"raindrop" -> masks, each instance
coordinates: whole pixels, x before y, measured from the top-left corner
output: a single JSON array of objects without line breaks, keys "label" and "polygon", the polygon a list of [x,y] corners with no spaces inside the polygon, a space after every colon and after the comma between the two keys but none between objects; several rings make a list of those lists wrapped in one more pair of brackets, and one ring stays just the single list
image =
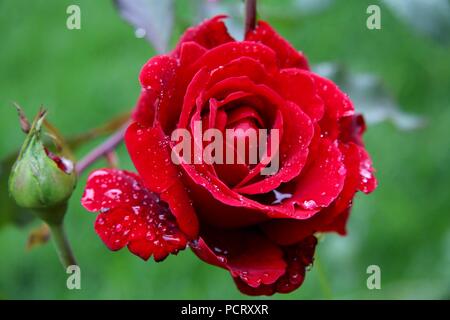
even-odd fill
[{"label": "raindrop", "polygon": [[303,207],[306,209],[313,209],[317,208],[317,204],[316,203],[314,200],[305,200],[303,203]]},{"label": "raindrop", "polygon": [[146,35],[146,30],[143,28],[138,28],[135,30],[135,34],[136,38],[144,38]]},{"label": "raindrop", "polygon": [[111,199],[116,200],[122,193],[122,191],[118,189],[111,189],[106,192],[105,191],[105,196]]}]

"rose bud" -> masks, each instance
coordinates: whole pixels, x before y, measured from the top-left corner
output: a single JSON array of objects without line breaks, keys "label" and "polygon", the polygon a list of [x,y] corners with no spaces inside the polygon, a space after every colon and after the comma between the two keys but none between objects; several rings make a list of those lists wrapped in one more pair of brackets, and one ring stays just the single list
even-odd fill
[{"label": "rose bud", "polygon": [[44,145],[41,139],[41,129],[45,116],[45,112],[40,112],[34,121],[12,169],[9,181],[9,187],[10,193],[19,206],[26,208],[32,209],[45,221],[52,224],[57,224],[62,221],[68,199],[71,195],[76,184],[76,175],[73,162],[63,157],[58,156],[49,151]]}]

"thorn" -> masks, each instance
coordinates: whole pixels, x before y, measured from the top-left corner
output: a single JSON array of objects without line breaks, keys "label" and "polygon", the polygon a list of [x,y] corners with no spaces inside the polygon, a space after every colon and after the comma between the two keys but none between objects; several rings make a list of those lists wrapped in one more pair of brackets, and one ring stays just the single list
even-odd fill
[{"label": "thorn", "polygon": [[16,108],[19,118],[21,129],[24,133],[28,134],[31,128],[31,127],[30,123],[25,114],[22,108],[15,102],[13,102],[13,106]]}]

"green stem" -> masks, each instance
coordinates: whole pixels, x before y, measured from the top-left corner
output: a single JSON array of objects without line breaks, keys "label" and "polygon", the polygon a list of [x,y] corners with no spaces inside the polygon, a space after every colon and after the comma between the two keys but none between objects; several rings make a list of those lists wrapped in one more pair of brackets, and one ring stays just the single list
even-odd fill
[{"label": "green stem", "polygon": [[77,265],[77,263],[74,256],[65,232],[62,223],[52,224],[49,225],[51,232],[56,248],[58,255],[62,265],[66,268],[71,265]]}]

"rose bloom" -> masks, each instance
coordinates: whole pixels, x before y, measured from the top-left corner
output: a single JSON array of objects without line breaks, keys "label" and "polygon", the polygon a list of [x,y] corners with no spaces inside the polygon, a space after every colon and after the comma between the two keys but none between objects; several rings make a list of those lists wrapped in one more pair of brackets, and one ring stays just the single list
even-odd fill
[{"label": "rose bloom", "polygon": [[[125,134],[125,143],[138,174],[114,169],[95,170],[89,177],[82,200],[84,208],[99,213],[95,222],[95,230],[110,250],[118,250],[126,246],[133,253],[146,260],[151,256],[157,261],[188,246],[203,261],[228,270],[240,291],[252,295],[267,295],[292,292],[303,283],[306,267],[312,263],[317,240],[314,235],[319,232],[334,232],[344,234],[354,195],[359,190],[369,194],[376,186],[371,161],[362,141],[365,125],[362,116],[355,114],[351,99],[332,82],[310,71],[306,58],[275,32],[269,24],[261,21],[254,30],[247,34],[244,41],[236,41],[228,34],[221,15],[186,30],[172,53],[152,57],[143,67],[139,79],[143,89],[133,114],[133,121]],[[278,149],[279,169],[273,176],[260,174],[268,163],[247,164],[173,164],[171,150],[177,142],[171,140],[171,132],[182,127],[191,131],[194,121],[202,121],[203,129],[214,128],[221,130],[242,128],[265,129],[278,129],[280,141]]]}]

